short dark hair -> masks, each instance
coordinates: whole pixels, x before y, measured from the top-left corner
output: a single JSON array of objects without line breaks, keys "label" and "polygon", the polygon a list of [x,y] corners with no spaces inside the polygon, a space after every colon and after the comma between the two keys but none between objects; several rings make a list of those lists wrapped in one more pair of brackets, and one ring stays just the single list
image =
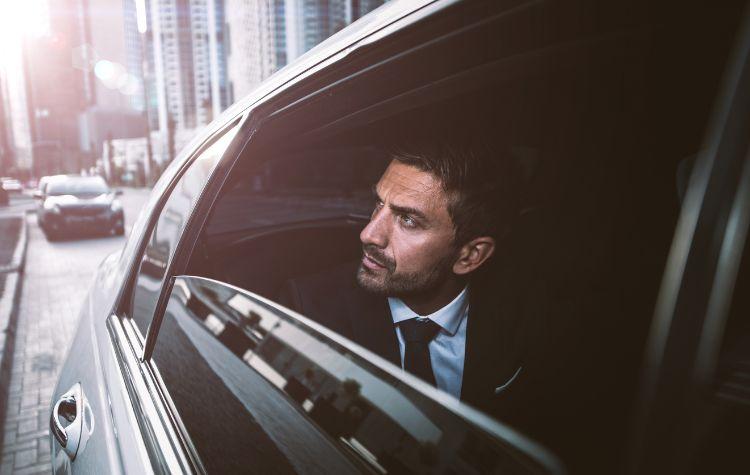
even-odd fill
[{"label": "short dark hair", "polygon": [[517,193],[513,192],[516,184],[514,178],[515,174],[510,161],[487,144],[462,145],[437,141],[420,143],[400,144],[391,148],[389,154],[391,159],[429,173],[439,179],[449,199],[448,211],[454,225],[455,233],[455,245],[460,246],[479,236],[489,236],[499,240],[508,232],[517,212]]}]

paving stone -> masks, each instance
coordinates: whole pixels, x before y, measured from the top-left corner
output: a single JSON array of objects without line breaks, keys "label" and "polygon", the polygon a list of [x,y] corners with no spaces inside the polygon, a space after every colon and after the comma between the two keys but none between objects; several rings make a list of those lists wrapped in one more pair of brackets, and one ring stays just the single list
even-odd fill
[{"label": "paving stone", "polygon": [[35,463],[37,458],[37,453],[36,449],[29,449],[20,451],[14,453],[14,468],[20,468],[27,467]]},{"label": "paving stone", "polygon": [[16,442],[17,438],[17,433],[16,429],[17,425],[11,429],[6,426],[5,428],[3,440],[3,444],[13,444]]},{"label": "paving stone", "polygon": [[2,451],[2,456],[3,458],[15,452],[31,449],[37,449],[38,439],[32,439],[27,441],[19,442],[12,444],[4,444]]},{"label": "paving stone", "polygon": [[45,428],[46,429],[38,431],[24,434],[20,434],[17,439],[19,443],[34,439],[37,439],[49,436],[49,431]]},{"label": "paving stone", "polygon": [[34,431],[38,429],[38,423],[37,417],[32,417],[18,421],[18,431],[19,435],[28,433]]},{"label": "paving stone", "polygon": [[13,472],[13,465],[14,459],[11,453],[11,455],[2,458],[2,460],[0,463],[0,475],[11,475]]},{"label": "paving stone", "polygon": [[49,461],[51,457],[50,450],[50,441],[49,437],[45,437],[36,439],[37,440],[38,460],[42,461],[46,460]]},{"label": "paving stone", "polygon": [[50,419],[46,409],[42,411],[39,411],[37,418],[38,422],[38,425],[40,428],[45,427],[49,424]]},{"label": "paving stone", "polygon": [[[28,244],[10,377],[7,387],[0,390],[7,391],[6,420],[1,422],[4,435],[2,452],[10,454],[0,458],[0,470],[12,471],[21,467],[26,474],[38,471],[49,473],[49,414],[54,387],[64,358],[77,327],[80,308],[96,268],[104,256],[122,246],[125,238],[99,237],[49,243],[37,227],[35,215],[28,218]],[[22,449],[29,446],[34,450]]]},{"label": "paving stone", "polygon": [[44,474],[48,474],[52,471],[51,465],[48,461],[44,463],[36,464],[36,465],[20,469],[13,472],[14,475],[29,475]]},{"label": "paving stone", "polygon": [[6,417],[6,422],[12,422],[17,421],[31,417],[37,415],[37,408],[25,408],[19,412],[12,414],[9,413]]}]

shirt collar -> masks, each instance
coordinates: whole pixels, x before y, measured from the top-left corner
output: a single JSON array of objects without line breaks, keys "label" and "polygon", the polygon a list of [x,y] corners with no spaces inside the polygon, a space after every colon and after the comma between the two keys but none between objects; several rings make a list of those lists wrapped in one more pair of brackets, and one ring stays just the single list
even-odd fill
[{"label": "shirt collar", "polygon": [[394,324],[413,318],[427,318],[438,324],[443,330],[452,335],[456,333],[461,322],[468,309],[467,291],[468,287],[465,287],[452,301],[432,314],[424,316],[420,316],[412,310],[401,300],[397,298],[388,298],[388,302]]}]

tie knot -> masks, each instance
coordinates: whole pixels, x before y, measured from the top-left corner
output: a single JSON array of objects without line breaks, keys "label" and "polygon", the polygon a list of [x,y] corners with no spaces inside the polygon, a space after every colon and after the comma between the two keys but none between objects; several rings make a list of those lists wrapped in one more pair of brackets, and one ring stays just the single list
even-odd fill
[{"label": "tie knot", "polygon": [[405,342],[430,342],[438,333],[441,327],[430,319],[418,318],[413,318],[400,322],[398,325],[401,329]]}]

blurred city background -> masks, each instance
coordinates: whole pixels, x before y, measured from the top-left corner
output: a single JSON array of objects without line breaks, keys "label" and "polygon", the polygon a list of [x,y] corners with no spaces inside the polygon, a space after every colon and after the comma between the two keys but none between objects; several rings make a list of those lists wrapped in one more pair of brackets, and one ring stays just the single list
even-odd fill
[{"label": "blurred city background", "polygon": [[0,172],[9,187],[20,184],[32,187],[41,176],[65,173],[103,175],[111,185],[142,186],[152,183],[194,133],[270,75],[350,23],[383,4],[383,0],[0,0]]},{"label": "blurred city background", "polygon": [[0,251],[0,474],[50,473],[49,406],[58,373],[77,326],[79,311],[95,270],[104,257],[122,247],[134,221],[147,202],[151,185],[193,135],[230,105],[252,91],[263,80],[334,33],[381,5],[386,0],[0,0]]}]

